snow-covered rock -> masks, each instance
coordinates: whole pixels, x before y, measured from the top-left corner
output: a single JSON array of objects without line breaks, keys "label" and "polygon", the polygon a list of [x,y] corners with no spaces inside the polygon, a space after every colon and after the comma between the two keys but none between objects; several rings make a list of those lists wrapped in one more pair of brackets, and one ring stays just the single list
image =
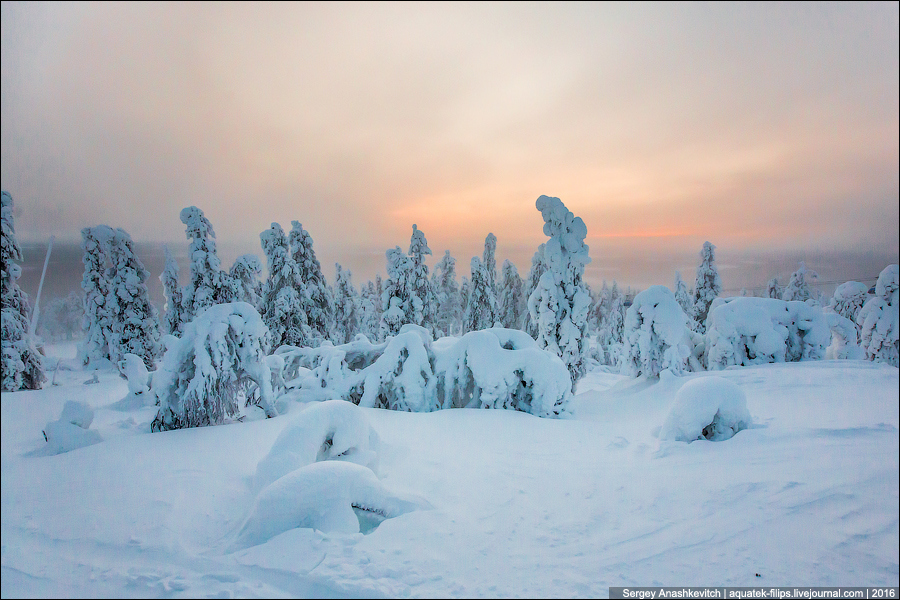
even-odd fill
[{"label": "snow-covered rock", "polygon": [[676,394],[673,405],[659,433],[659,439],[663,440],[691,442],[700,439],[719,441],[730,439],[739,431],[747,428],[753,422],[746,406],[746,397],[742,389],[734,383],[721,377],[707,376],[687,381]]}]

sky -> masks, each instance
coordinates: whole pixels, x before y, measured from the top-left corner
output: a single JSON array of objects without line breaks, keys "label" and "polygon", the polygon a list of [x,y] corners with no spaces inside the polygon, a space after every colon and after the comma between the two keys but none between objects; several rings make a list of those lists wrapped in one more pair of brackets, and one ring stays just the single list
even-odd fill
[{"label": "sky", "polygon": [[699,4],[553,3],[247,3],[24,3],[2,2],[2,187],[15,198],[16,231],[22,241],[78,241],[81,227],[102,224],[125,228],[138,243],[187,246],[180,209],[196,204],[213,223],[224,263],[245,252],[262,255],[258,234],[277,221],[287,230],[296,219],[310,232],[327,277],[333,277],[335,260],[351,270],[357,284],[385,273],[385,250],[408,246],[413,223],[425,233],[436,261],[449,249],[462,276],[490,231],[498,237],[498,265],[510,258],[525,277],[536,247],[546,240],[535,201],[542,194],[559,197],[587,226],[591,258],[585,277],[592,286],[606,279],[642,288],[655,284],[673,285],[675,269],[691,284],[704,240],[715,244],[725,288],[763,286],[770,277],[786,278],[801,259],[825,281],[872,278],[898,255],[900,32],[898,3],[733,3]]}]

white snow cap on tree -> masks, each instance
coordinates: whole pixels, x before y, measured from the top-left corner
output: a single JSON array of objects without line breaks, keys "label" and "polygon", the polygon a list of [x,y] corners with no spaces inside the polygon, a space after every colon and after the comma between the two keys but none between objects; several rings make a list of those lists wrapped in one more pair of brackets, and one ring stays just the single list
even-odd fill
[{"label": "white snow cap on tree", "polygon": [[31,307],[26,294],[21,290],[16,281],[21,273],[21,267],[15,263],[23,261],[23,256],[15,235],[12,195],[2,190],[2,203],[0,207],[0,281],[0,325],[2,357],[0,357],[0,388],[4,391],[32,390],[41,388],[42,383],[46,378],[43,371],[43,360],[28,332],[29,328]]},{"label": "white snow cap on tree", "polygon": [[898,296],[898,288],[900,288],[900,275],[897,264],[892,264],[883,269],[878,278],[875,290],[875,296],[869,299],[857,315],[857,322],[861,328],[860,334],[861,346],[865,352],[868,360],[884,362],[895,367],[900,366],[900,342],[897,337],[900,330],[898,322],[898,310],[900,303]]},{"label": "white snow cap on tree", "polygon": [[157,431],[222,424],[226,416],[233,416],[239,413],[239,393],[247,393],[250,383],[259,389],[260,406],[268,417],[276,416],[270,372],[266,358],[269,348],[269,332],[257,311],[247,303],[227,303],[212,306],[186,325],[182,337],[174,340],[164,355],[161,366],[152,376],[152,390],[158,401],[160,409],[151,426],[152,431]]},{"label": "white snow cap on tree", "polygon": [[715,246],[708,241],[703,244],[700,254],[702,263],[698,266],[694,290],[693,310],[691,316],[695,320],[697,333],[704,333],[706,329],[706,321],[711,304],[719,295],[722,289],[721,280],[715,265]]},{"label": "white snow cap on tree", "polygon": [[664,370],[669,370],[675,375],[681,375],[689,371],[699,370],[699,365],[692,360],[694,346],[689,325],[689,321],[670,290],[664,286],[653,286],[637,295],[625,315],[621,371],[622,375],[656,377]]},{"label": "white snow cap on tree", "polygon": [[565,207],[559,198],[542,195],[535,203],[544,220],[543,232],[551,238],[542,245],[540,261],[546,269],[529,298],[528,305],[531,320],[536,324],[537,340],[540,346],[560,356],[570,372],[573,390],[576,383],[586,372],[585,358],[587,315],[591,302],[590,296],[582,281],[585,266],[591,261],[588,252],[589,248],[584,242],[587,232],[584,222]]}]

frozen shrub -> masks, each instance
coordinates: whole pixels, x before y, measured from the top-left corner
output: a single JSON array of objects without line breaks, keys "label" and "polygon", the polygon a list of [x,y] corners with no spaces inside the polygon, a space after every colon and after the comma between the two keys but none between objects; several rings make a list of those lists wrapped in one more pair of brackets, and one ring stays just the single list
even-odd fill
[{"label": "frozen shrub", "polygon": [[671,291],[666,286],[653,286],[635,296],[632,306],[628,308],[625,316],[622,353],[620,366],[622,375],[658,377],[661,371],[668,370],[677,375],[700,368],[693,359],[694,346],[689,325],[689,321]]},{"label": "frozen shrub", "polygon": [[779,300],[770,298],[747,298],[733,298],[713,307],[708,320],[706,359],[709,370],[722,369],[732,365],[746,365],[823,359],[831,338],[831,333],[822,309],[804,302]]},{"label": "frozen shrub", "polygon": [[691,380],[684,384],[676,394],[673,405],[666,420],[659,431],[659,440],[665,440],[690,442],[701,439],[713,441],[721,441],[729,439],[738,432],[749,427],[752,421],[746,405],[746,397],[742,389],[732,382],[720,377],[708,376]]},{"label": "frozen shrub", "polygon": [[246,394],[250,385],[255,385],[259,393],[259,404],[269,418],[275,416],[271,378],[266,359],[269,342],[269,333],[260,316],[252,306],[246,303],[225,303],[211,306],[186,325],[182,338],[172,338],[158,371],[153,374],[152,390],[158,401],[160,409],[152,424],[151,431],[157,431],[222,424],[226,416],[235,416],[239,411],[239,393]]}]

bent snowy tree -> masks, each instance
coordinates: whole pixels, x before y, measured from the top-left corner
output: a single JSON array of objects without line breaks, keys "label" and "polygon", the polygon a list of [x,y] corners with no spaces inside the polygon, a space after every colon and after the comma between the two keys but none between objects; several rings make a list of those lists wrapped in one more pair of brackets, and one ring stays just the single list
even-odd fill
[{"label": "bent snowy tree", "polygon": [[250,304],[241,302],[214,305],[207,309],[186,325],[182,337],[174,342],[164,355],[161,367],[153,376],[153,392],[158,400],[160,409],[151,426],[151,431],[157,431],[222,424],[226,416],[234,416],[240,411],[239,398],[251,395],[258,387],[259,405],[268,417],[277,416],[274,406],[270,371],[266,359],[269,346],[269,332],[258,313]]}]

